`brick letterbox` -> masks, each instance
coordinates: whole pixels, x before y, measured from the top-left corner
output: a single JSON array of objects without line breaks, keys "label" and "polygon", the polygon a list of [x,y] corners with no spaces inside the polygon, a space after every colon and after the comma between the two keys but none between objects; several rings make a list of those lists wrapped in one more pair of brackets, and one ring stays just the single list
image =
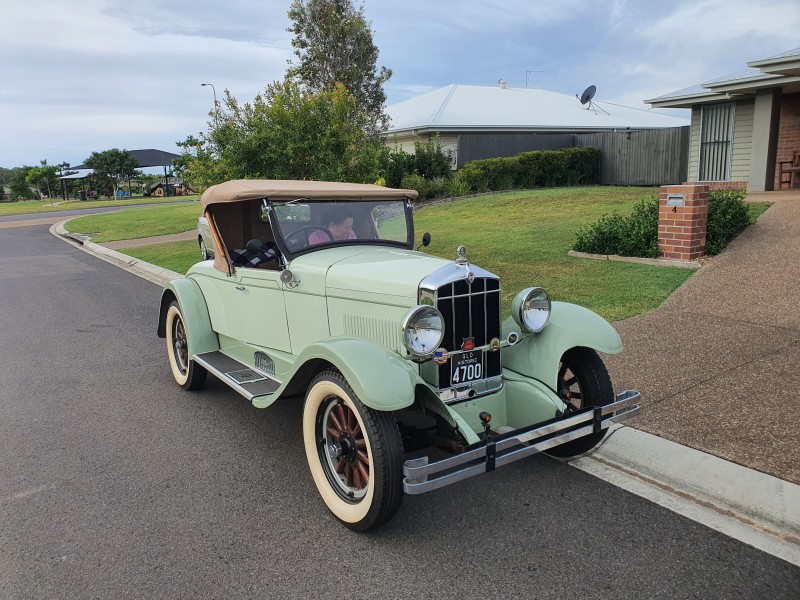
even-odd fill
[{"label": "brick letterbox", "polygon": [[658,240],[660,256],[669,259],[692,260],[705,255],[707,223],[709,186],[705,185],[677,185],[660,187]]}]

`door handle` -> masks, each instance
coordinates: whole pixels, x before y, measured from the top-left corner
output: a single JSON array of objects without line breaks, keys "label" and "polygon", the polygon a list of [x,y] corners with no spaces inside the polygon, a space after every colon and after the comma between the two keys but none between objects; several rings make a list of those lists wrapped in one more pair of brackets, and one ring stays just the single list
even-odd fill
[{"label": "door handle", "polygon": [[235,286],[237,290],[241,291],[245,291],[245,286],[244,286],[239,285]]}]

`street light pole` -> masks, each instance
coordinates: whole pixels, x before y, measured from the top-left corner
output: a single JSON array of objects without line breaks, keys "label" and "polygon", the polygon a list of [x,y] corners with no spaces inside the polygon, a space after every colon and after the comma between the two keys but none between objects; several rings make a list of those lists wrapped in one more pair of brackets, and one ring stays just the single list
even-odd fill
[{"label": "street light pole", "polygon": [[215,122],[218,126],[218,107],[216,93],[214,85],[210,83],[201,83],[201,87],[204,86],[208,86],[212,87],[212,90],[214,98],[214,106]]}]

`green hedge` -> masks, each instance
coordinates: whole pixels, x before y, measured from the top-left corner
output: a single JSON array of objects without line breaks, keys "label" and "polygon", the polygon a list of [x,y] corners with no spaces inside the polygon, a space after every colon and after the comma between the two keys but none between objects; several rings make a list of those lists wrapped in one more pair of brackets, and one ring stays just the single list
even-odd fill
[{"label": "green hedge", "polygon": [[[658,256],[658,197],[651,197],[638,202],[629,216],[624,217],[616,213],[603,217],[596,222],[578,231],[573,249],[579,252],[653,258]],[[706,255],[716,255],[750,223],[748,208],[744,200],[746,192],[742,189],[710,191],[709,195]]]},{"label": "green hedge", "polygon": [[593,148],[569,148],[555,151],[534,151],[507,158],[495,158],[473,161],[465,164],[459,171],[459,176],[470,185],[470,190],[476,192],[497,191],[515,188],[554,187],[598,184],[600,180],[600,150]]},{"label": "green hedge", "polygon": [[750,222],[748,208],[743,199],[747,192],[741,189],[713,191],[709,193],[709,205],[707,229],[707,239],[706,254],[715,255],[721,252]]}]

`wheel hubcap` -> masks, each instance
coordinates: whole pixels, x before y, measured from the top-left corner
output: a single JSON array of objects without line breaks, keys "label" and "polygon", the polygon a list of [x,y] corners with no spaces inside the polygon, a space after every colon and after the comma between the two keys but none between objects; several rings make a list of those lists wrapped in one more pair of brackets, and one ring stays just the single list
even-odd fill
[{"label": "wheel hubcap", "polygon": [[328,478],[339,495],[350,501],[359,500],[366,494],[369,482],[369,471],[370,461],[363,432],[353,410],[343,402],[336,398],[331,398],[321,405],[318,420],[321,462]]},{"label": "wheel hubcap", "polygon": [[558,374],[557,387],[562,401],[566,404],[569,411],[575,411],[581,409],[583,405],[582,391],[577,377],[570,368],[568,364],[561,363]]},{"label": "wheel hubcap", "polygon": [[188,367],[188,346],[185,329],[180,318],[176,316],[173,328],[173,347],[176,363],[181,374],[186,374]]}]

